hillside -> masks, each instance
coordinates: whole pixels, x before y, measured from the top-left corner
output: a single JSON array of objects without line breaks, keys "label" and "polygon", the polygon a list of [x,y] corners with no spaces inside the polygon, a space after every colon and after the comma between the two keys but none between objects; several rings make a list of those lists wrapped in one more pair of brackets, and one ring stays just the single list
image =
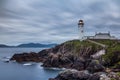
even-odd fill
[{"label": "hillside", "polygon": [[119,67],[120,69],[120,42],[116,40],[96,40],[94,41],[102,43],[106,45],[107,45],[106,52],[106,54],[102,56],[103,59],[105,63],[104,64],[105,66],[114,68],[118,68]]},{"label": "hillside", "polygon": [[102,47],[98,45],[91,43],[87,41],[80,42],[79,40],[70,40],[72,41],[67,41],[61,44],[62,45],[57,45],[60,46],[57,52],[59,53],[59,52],[63,54],[70,54],[78,57],[79,56],[89,56],[93,54],[102,49]]},{"label": "hillside", "polygon": [[9,46],[2,44],[0,44],[0,47],[9,47]]}]

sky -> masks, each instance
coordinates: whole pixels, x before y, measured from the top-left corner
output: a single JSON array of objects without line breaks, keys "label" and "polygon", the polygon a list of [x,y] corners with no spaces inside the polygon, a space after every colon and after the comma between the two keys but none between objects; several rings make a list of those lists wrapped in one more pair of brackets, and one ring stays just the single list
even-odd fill
[{"label": "sky", "polygon": [[113,35],[119,38],[120,24],[120,0],[0,0],[0,44],[5,44],[14,45],[22,43],[27,43],[31,42],[40,43],[61,43],[68,40],[77,39],[78,37],[78,26],[77,24],[79,19],[83,19],[85,24],[84,27],[84,31],[86,36],[90,36],[95,34],[95,32],[106,32],[110,31],[112,35]]}]

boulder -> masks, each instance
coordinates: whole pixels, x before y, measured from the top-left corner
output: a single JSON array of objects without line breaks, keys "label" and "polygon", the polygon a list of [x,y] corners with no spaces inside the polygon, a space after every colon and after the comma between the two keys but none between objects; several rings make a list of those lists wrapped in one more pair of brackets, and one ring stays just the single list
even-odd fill
[{"label": "boulder", "polygon": [[55,78],[51,78],[48,80],[85,80],[89,79],[90,75],[90,74],[85,71],[81,71],[73,70],[67,70],[62,72]]},{"label": "boulder", "polygon": [[74,61],[71,67],[74,69],[76,69],[80,71],[80,70],[84,70],[85,68],[85,60],[83,59],[79,59],[81,58],[74,60]]},{"label": "boulder", "polygon": [[120,71],[119,73],[111,72],[107,75],[110,79],[116,80],[120,80]]},{"label": "boulder", "polygon": [[47,67],[70,67],[72,63],[72,59],[71,61],[72,58],[68,56],[65,56],[61,54],[52,54],[54,53],[50,54],[46,60],[44,62],[42,66]]},{"label": "boulder", "polygon": [[88,80],[100,80],[100,75],[96,74],[92,74],[94,75],[90,76]]},{"label": "boulder", "polygon": [[100,64],[98,60],[92,60],[89,64],[86,69],[87,70],[92,73],[104,71],[105,70],[104,66]]}]

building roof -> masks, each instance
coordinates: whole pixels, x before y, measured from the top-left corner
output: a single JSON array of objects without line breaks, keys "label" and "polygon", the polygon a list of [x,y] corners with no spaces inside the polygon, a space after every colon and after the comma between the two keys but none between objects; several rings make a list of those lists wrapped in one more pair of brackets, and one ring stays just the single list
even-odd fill
[{"label": "building roof", "polygon": [[95,36],[85,36],[86,38],[93,39],[118,39],[114,36],[112,36],[111,37],[110,32],[106,33],[96,33]]},{"label": "building roof", "polygon": [[111,36],[110,33],[96,33],[95,36],[102,35],[107,36]]}]

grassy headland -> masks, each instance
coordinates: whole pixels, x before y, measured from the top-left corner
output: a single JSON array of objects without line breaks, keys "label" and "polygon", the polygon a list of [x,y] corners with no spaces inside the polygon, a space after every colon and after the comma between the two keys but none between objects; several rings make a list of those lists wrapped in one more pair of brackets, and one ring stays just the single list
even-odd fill
[{"label": "grassy headland", "polygon": [[[92,54],[93,54],[99,50],[104,49],[102,47],[96,44],[88,42],[87,40],[81,42],[78,40],[70,40],[72,41],[68,41],[64,43],[63,43],[65,50],[67,50],[73,55],[77,56],[81,56],[81,54],[87,54],[88,56]],[[105,49],[106,50],[106,54],[102,56],[102,58],[105,62],[106,67],[107,66],[118,67],[116,66],[120,65],[120,42],[117,40],[106,40],[108,39],[104,40],[96,39],[98,40],[92,40],[100,43],[101,43],[107,46]]]}]

